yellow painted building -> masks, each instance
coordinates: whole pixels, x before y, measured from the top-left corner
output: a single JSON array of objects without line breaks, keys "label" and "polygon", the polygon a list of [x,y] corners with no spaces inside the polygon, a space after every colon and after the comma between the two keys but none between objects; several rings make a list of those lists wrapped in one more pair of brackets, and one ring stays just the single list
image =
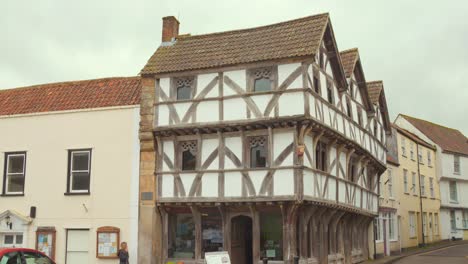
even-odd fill
[{"label": "yellow painted building", "polygon": [[418,246],[418,245],[431,243],[440,240],[440,195],[439,186],[436,175],[435,160],[436,151],[435,147],[424,141],[415,135],[399,127],[395,126],[397,133],[398,156],[399,166],[393,173],[394,177],[395,192],[399,199],[399,206],[398,210],[400,233],[401,248],[404,249]]}]

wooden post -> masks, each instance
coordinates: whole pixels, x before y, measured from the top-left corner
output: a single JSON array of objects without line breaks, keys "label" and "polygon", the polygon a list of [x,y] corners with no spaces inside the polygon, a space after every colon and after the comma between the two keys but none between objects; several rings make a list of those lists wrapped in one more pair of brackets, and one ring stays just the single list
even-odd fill
[{"label": "wooden post", "polygon": [[252,221],[252,258],[253,263],[258,263],[260,260],[260,216],[258,211],[255,206],[256,205],[250,205],[249,208],[251,213]]},{"label": "wooden post", "polygon": [[201,215],[197,207],[193,206],[190,206],[192,213],[195,225],[195,259],[197,262],[201,261],[202,257],[202,238]]}]

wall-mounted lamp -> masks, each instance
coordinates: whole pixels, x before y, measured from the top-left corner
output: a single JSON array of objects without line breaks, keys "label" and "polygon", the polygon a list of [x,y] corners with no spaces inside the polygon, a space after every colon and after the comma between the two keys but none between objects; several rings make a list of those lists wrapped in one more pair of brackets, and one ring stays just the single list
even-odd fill
[{"label": "wall-mounted lamp", "polygon": [[7,227],[11,230],[12,229],[12,225],[13,223],[11,222],[11,218],[8,214],[5,218],[6,223]]}]

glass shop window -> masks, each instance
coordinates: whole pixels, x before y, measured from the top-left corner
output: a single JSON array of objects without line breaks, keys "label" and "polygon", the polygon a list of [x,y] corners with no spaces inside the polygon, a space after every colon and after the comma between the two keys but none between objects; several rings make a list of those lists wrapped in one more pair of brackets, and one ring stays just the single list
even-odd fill
[{"label": "glass shop window", "polygon": [[168,256],[171,258],[189,259],[193,259],[195,255],[195,225],[192,214],[187,212],[188,213],[177,213],[169,214],[168,229]]},{"label": "glass shop window", "polygon": [[282,216],[280,212],[265,212],[260,214],[260,242],[261,258],[267,257],[270,260],[283,260],[283,236],[282,238],[283,231],[282,220]]},{"label": "glass shop window", "polygon": [[210,252],[223,251],[223,243],[222,220],[219,212],[216,208],[210,209],[201,210],[202,241],[202,258],[204,258],[205,252]]},{"label": "glass shop window", "polygon": [[263,136],[258,136],[260,137],[250,137],[249,144],[250,142],[250,167],[253,168],[262,168],[267,167],[267,157],[268,153],[267,146],[267,137]]}]

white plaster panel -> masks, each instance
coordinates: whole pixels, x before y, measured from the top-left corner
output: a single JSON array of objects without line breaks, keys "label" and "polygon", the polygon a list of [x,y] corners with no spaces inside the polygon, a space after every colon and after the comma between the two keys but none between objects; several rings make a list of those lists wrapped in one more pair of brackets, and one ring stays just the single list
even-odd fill
[{"label": "white plaster panel", "polygon": [[362,104],[363,101],[362,100],[361,94],[359,88],[357,87],[355,87],[356,91],[356,95],[355,97],[356,101]]},{"label": "white plaster panel", "polygon": [[226,197],[240,197],[242,194],[242,175],[238,172],[227,172],[223,175],[225,175],[225,188],[224,192]]},{"label": "white plaster panel", "polygon": [[350,100],[351,107],[352,111],[352,117],[353,117],[352,119],[357,122],[358,122],[357,119],[357,108],[356,103],[352,100]]},{"label": "white plaster panel", "polygon": [[195,173],[181,173],[180,176],[184,189],[186,194],[188,194],[191,188],[191,187],[196,175]]},{"label": "white plaster panel", "polygon": [[355,207],[359,207],[358,208],[360,207],[361,199],[361,192],[359,191],[356,192],[355,203]]},{"label": "white plaster panel", "polygon": [[249,175],[254,186],[256,196],[257,194],[258,196],[261,186],[261,185],[268,171],[264,170],[254,170],[256,171],[251,171],[250,170]]},{"label": "white plaster panel", "polygon": [[162,196],[165,197],[173,197],[174,195],[174,176],[172,175],[161,175],[162,179],[162,187],[161,185],[162,191]]},{"label": "white plaster panel", "polygon": [[346,187],[344,182],[340,181],[339,184],[339,196],[338,198],[340,203],[345,203],[346,199]]},{"label": "white plaster panel", "polygon": [[[224,76],[226,76],[230,78],[233,81],[240,87],[245,91],[246,83],[246,71],[244,70],[239,70],[235,71],[232,71],[224,72]],[[227,85],[225,85],[223,86],[224,90],[223,89],[224,96],[238,94]]]},{"label": "white plaster panel", "polygon": [[203,101],[198,104],[196,112],[197,114],[197,122],[217,122],[220,120],[219,115],[219,102],[217,101]]},{"label": "white plaster panel", "polygon": [[182,120],[187,112],[188,109],[192,103],[188,103],[183,102],[185,103],[176,103],[174,104],[174,108],[175,108],[178,115],[181,121],[183,121]]},{"label": "white plaster panel", "polygon": [[336,201],[336,179],[330,177],[328,180],[328,191],[327,195],[328,199],[332,201]]},{"label": "white plaster panel", "polygon": [[339,160],[336,160],[336,154],[337,151],[335,147],[331,147],[329,153],[329,158],[330,164],[334,161],[335,161],[335,165],[331,168],[330,174],[336,176],[336,168],[339,164],[338,165]]},{"label": "white plaster panel", "polygon": [[218,195],[218,173],[205,173],[202,177],[201,182],[202,180],[202,196],[205,197],[217,197]]},{"label": "white plaster panel", "polygon": [[[304,115],[304,102],[303,93],[301,92],[297,92],[295,93],[286,93],[280,96],[279,101],[279,112],[280,116]],[[290,103],[293,102],[295,103]]]},{"label": "white plaster panel", "polygon": [[337,130],[342,134],[344,134],[343,117],[339,114],[337,114],[337,122],[338,128]]},{"label": "white plaster panel", "polygon": [[323,104],[324,119],[323,122],[330,127],[332,127],[331,124],[330,112],[333,111],[327,106],[329,105]]},{"label": "white plaster panel", "polygon": [[[165,94],[166,96],[170,97],[170,78],[161,78],[159,81],[159,85],[161,89]],[[162,99],[159,100],[162,101]]]},{"label": "white plaster panel", "polygon": [[333,77],[334,77],[333,74],[333,72],[331,68],[331,64],[330,60],[327,64],[326,71],[326,73]]},{"label": "white plaster panel", "polygon": [[[163,151],[167,156],[174,166],[175,153],[173,141],[164,141],[163,144]],[[170,170],[165,161],[163,160],[162,170],[165,171]]]},{"label": "white plaster panel", "polygon": [[[307,135],[304,138],[304,142],[305,146],[309,153],[312,160],[313,160],[313,157],[315,154],[313,143],[313,140],[311,136]],[[313,167],[313,166],[307,157],[304,157],[304,165],[309,167]]]},{"label": "white plaster panel", "polygon": [[[194,97],[197,97],[199,93],[203,91],[208,85],[212,80],[218,76],[218,73],[211,73],[207,74],[201,74],[197,76],[197,95]],[[219,92],[218,89],[218,85],[216,85],[212,88],[211,92],[205,97],[211,97],[218,96]]]},{"label": "white plaster panel", "polygon": [[159,105],[158,107],[157,105],[158,111],[158,118],[157,122],[158,126],[165,126],[169,125],[169,110],[167,106],[168,105]]},{"label": "white plaster panel", "polygon": [[310,115],[314,118],[318,118],[316,117],[315,104],[316,104],[315,99],[316,101],[315,97],[309,94],[305,95],[308,96],[309,96],[309,105]]},{"label": "white plaster panel", "polygon": [[314,173],[310,171],[304,171],[303,181],[304,187],[303,185],[304,194],[312,197],[315,195],[314,192],[315,185],[314,184]]},{"label": "white plaster panel", "polygon": [[327,79],[326,75],[322,72],[320,70],[320,78],[321,90],[321,94],[323,98],[327,98],[324,96],[327,95]]},{"label": "white plaster panel", "polygon": [[274,178],[274,194],[275,196],[288,195],[294,195],[294,174],[293,170],[280,170],[275,173]]},{"label": "white plaster panel", "polygon": [[[263,114],[266,108],[266,107],[270,101],[272,97],[272,95],[255,95],[250,97],[252,98],[252,99],[257,106],[261,112]],[[274,113],[274,111],[271,112]]]},{"label": "white plaster panel", "polygon": [[[219,142],[218,138],[214,138],[212,139],[203,139],[202,146],[202,154],[201,158],[202,158],[201,162],[202,166],[208,158],[211,153],[219,146]],[[215,158],[211,164],[209,165],[208,169],[219,169],[218,158]],[[217,157],[219,156],[218,154]]]},{"label": "white plaster panel", "polygon": [[[293,132],[281,132],[275,131],[274,134],[274,140],[273,138],[274,146],[273,153],[274,160],[276,160],[283,150],[289,145],[294,142],[294,136]],[[292,153],[282,162],[281,166],[284,166],[293,165],[293,158]]]},{"label": "white plaster panel", "polygon": [[[290,75],[292,73],[298,68],[301,67],[301,63],[295,63],[291,64],[287,64],[279,65],[278,68],[278,85],[282,85],[283,83]],[[287,87],[290,88],[301,88],[303,87],[302,80],[302,75],[300,75]]]},{"label": "white plaster panel", "polygon": [[[242,161],[242,142],[240,137],[229,137],[225,138],[225,146],[230,149],[239,160]],[[225,169],[232,169],[237,168],[227,156],[225,158]]]},{"label": "white plaster panel", "polygon": [[[343,151],[342,153],[341,151],[339,159],[341,165],[345,171],[345,173],[347,168],[345,167],[347,166],[346,163],[346,155]],[[346,177],[344,176],[346,175],[341,175],[341,171],[339,176],[342,178]]]},{"label": "white plaster panel", "polygon": [[246,114],[246,109],[247,107],[243,99],[239,98],[232,98],[230,99],[224,100],[224,120],[237,120],[246,119],[247,115]]},{"label": "white plaster panel", "polygon": [[312,72],[312,67],[313,66],[309,65],[308,64],[306,72],[308,77],[306,82],[306,86],[303,88],[311,88],[312,86],[310,82],[309,83],[309,79],[312,80],[311,74]]}]

